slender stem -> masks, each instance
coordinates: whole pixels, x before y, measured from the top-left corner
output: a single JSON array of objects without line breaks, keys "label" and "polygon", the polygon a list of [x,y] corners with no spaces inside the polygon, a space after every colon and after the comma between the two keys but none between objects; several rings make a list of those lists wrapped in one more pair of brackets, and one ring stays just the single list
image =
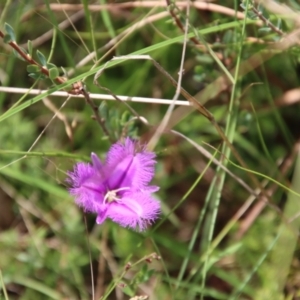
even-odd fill
[{"label": "slender stem", "polygon": [[276,26],[266,18],[264,16],[260,11],[253,6],[252,5],[251,9],[259,19],[263,21],[266,25],[267,26],[273,31],[279,35],[282,36],[284,35],[284,32],[282,31]]},{"label": "slender stem", "polygon": [[[30,55],[25,53],[18,45],[15,41],[11,41],[7,43],[22,57],[22,58],[30,64],[38,66],[43,74],[49,77],[49,72],[47,68],[41,65],[34,60]],[[62,83],[66,82],[67,79],[64,77],[58,77],[54,79],[58,84],[62,84]],[[0,30],[0,37],[4,38],[5,34]]]},{"label": "slender stem", "polygon": [[[184,33],[185,31],[185,27],[182,23],[181,21],[177,16],[174,10],[175,4],[174,2],[173,4],[170,0],[166,0],[166,4],[167,4],[170,15],[171,15],[179,29]],[[191,37],[190,40],[196,45],[204,49],[206,48],[201,44],[200,43],[195,37]]]},{"label": "slender stem", "polygon": [[85,99],[87,103],[92,109],[94,113],[94,117],[95,119],[98,123],[102,129],[105,135],[109,138],[111,142],[113,142],[111,137],[105,125],[105,120],[101,118],[98,111],[98,107],[97,107],[89,96],[89,93],[83,88],[82,87],[81,94],[84,95]]}]

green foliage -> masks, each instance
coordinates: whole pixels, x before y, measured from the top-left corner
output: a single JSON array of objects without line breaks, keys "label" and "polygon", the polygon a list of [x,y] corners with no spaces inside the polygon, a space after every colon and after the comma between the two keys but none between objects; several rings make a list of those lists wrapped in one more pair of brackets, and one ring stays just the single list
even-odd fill
[{"label": "green foliage", "polygon": [[38,73],[40,71],[40,67],[36,65],[28,65],[27,68],[27,72],[32,73],[30,72],[34,73]]},{"label": "green foliage", "polygon": [[30,73],[27,75],[35,80],[39,80],[46,79],[47,77],[47,76],[41,73]]},{"label": "green foliage", "polygon": [[49,77],[52,81],[53,80],[59,76],[59,72],[57,68],[56,67],[52,67],[54,68],[49,69]]},{"label": "green foliage", "polygon": [[123,136],[129,136],[136,137],[137,135],[137,129],[135,125],[135,118],[127,111],[122,112],[121,114],[119,110],[111,108],[108,107],[106,102],[102,101],[98,108],[99,114],[105,121],[105,125],[111,134],[111,136],[114,140],[118,140]]},{"label": "green foliage", "polygon": [[7,23],[4,24],[4,25],[6,33],[7,33],[4,37],[4,42],[7,43],[16,41],[14,29]]},{"label": "green foliage", "polygon": [[47,64],[47,60],[43,54],[38,50],[37,49],[36,53],[39,60],[42,65],[43,66],[45,66],[46,68]]}]

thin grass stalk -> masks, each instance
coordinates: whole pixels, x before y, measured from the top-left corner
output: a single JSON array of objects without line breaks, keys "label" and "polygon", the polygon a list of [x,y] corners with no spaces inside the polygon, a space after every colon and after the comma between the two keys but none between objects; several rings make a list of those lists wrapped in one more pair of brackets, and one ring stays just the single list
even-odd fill
[{"label": "thin grass stalk", "polygon": [[94,32],[93,28],[91,12],[88,8],[88,2],[87,0],[83,0],[84,9],[85,15],[85,17],[87,21],[87,26],[90,34],[93,50],[95,53],[95,59],[98,60],[98,55],[96,41]]},{"label": "thin grass stalk", "polygon": [[[207,270],[209,259],[209,249],[211,245],[213,237],[219,205],[226,175],[225,171],[219,167],[217,167],[216,174],[212,183],[213,190],[212,195],[210,199],[209,212],[205,221],[202,242],[202,251],[205,251],[207,253],[203,268],[201,284],[202,288],[204,288],[206,279]],[[241,38],[235,71],[234,78],[234,83],[232,89],[227,118],[226,122],[225,135],[228,139],[228,140],[232,145],[234,137],[237,121],[239,91],[239,68],[241,63],[241,59],[243,46],[243,41],[245,37],[246,23],[244,19],[241,35]],[[231,153],[231,149],[227,143],[224,143],[221,151],[225,157],[229,158]],[[221,157],[221,159],[226,167],[228,165],[228,161]],[[198,277],[200,277],[200,273],[196,278],[196,282]],[[203,295],[201,295],[201,299],[203,299]],[[247,9],[246,12],[247,15]]]}]

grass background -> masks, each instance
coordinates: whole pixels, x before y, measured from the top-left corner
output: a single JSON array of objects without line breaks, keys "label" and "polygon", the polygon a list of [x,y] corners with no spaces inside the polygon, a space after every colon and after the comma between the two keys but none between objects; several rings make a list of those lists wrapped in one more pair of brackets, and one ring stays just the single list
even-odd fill
[{"label": "grass background", "polygon": [[[299,124],[299,8],[295,1],[289,1],[286,5],[267,0],[259,6],[251,1],[224,1],[208,5],[200,1],[94,1],[28,1],[0,2],[0,30],[5,33],[5,22],[13,28],[17,44],[26,50],[28,40],[32,41],[34,59],[38,61],[37,49],[63,74],[62,66],[68,75],[67,84],[55,85],[50,79],[36,80],[28,76],[27,63],[16,56],[9,45],[0,39],[0,221],[0,299],[275,299],[299,299],[299,225],[300,197]],[[112,141],[129,134],[145,143],[149,142],[158,125],[167,116],[167,125],[157,142],[151,144],[157,154],[156,174],[153,183],[161,187],[156,196],[162,203],[162,213],[158,222],[142,234],[118,226],[109,221],[100,226],[95,225],[95,216],[83,214],[68,194],[65,177],[76,161],[89,160],[90,152],[95,152],[103,159]],[[82,98],[54,97],[51,93],[83,79],[89,93],[108,93],[93,82],[95,74],[105,66],[104,71],[96,81],[116,95],[139,96],[153,99],[153,103],[141,103],[94,100],[109,134],[109,139],[91,116],[93,111]],[[166,73],[177,79],[182,74],[179,86],[192,95],[186,98],[183,92],[176,98],[204,105],[211,115],[207,118],[203,106],[175,107],[169,115],[167,105],[155,103],[156,98],[174,99],[178,85],[173,87]],[[149,60],[110,60],[115,56],[135,54],[149,55],[162,67],[163,73]],[[17,88],[50,89],[46,94],[36,96],[29,93],[17,94]],[[140,121],[136,116],[146,118],[148,125]],[[7,93],[5,87],[14,88]],[[189,25],[184,33],[187,20]]]}]

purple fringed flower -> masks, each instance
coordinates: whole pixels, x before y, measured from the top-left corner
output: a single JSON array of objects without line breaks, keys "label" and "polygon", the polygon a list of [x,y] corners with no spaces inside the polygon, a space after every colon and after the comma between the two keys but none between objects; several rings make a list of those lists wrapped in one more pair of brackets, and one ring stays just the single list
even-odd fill
[{"label": "purple fringed flower", "polygon": [[148,151],[130,138],[126,138],[123,145],[120,141],[112,145],[107,155],[105,163],[103,163],[94,152],[91,155],[92,164],[86,163],[77,163],[72,172],[68,172],[69,177],[67,180],[71,185],[70,194],[74,196],[77,204],[89,212],[97,213],[96,223],[101,224],[108,218],[124,227],[138,228],[141,232],[157,218],[160,212],[160,203],[150,195],[159,189],[159,186],[148,186],[154,175],[155,154]]}]

